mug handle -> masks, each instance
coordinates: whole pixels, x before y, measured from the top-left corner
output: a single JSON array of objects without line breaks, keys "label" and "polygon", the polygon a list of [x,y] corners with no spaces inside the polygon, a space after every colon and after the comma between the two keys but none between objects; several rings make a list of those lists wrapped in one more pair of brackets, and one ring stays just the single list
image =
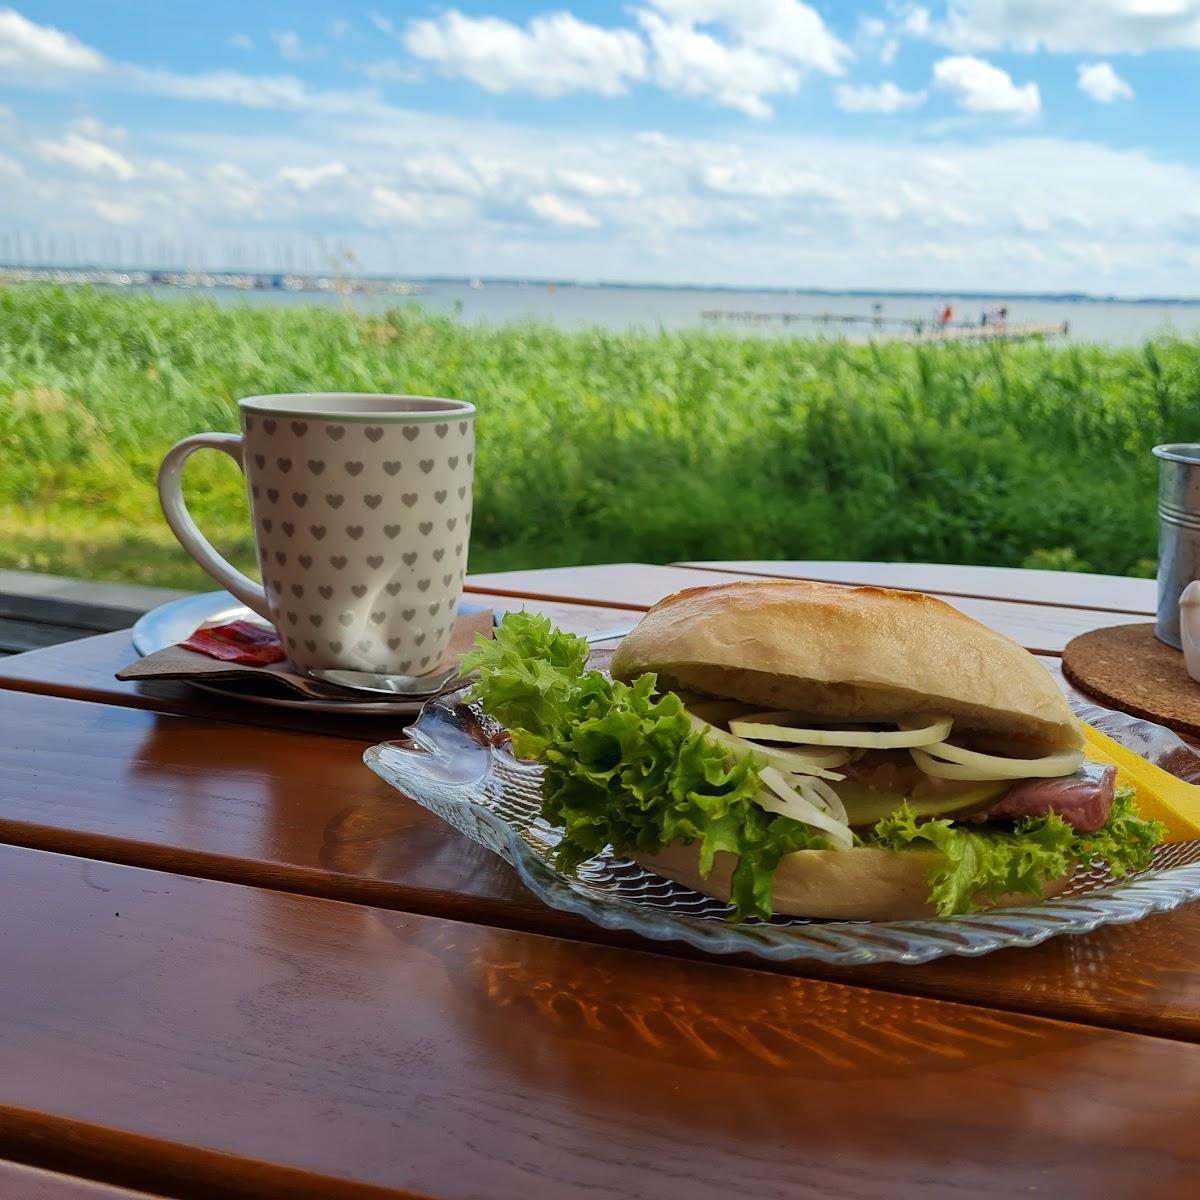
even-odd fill
[{"label": "mug handle", "polygon": [[215,550],[190,515],[182,496],[182,468],[189,456],[197,450],[211,448],[229,455],[244,472],[242,441],[240,434],[202,433],[184,438],[169,450],[159,469],[157,484],[161,507],[167,523],[180,543],[199,565],[229,592],[258,615],[269,621],[273,620],[264,588],[236,569]]}]

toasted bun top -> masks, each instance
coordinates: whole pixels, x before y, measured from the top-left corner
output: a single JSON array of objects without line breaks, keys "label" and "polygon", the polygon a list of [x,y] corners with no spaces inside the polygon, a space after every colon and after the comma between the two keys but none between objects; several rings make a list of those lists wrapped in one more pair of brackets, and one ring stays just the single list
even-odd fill
[{"label": "toasted bun top", "polygon": [[664,689],[686,689],[781,709],[838,717],[884,717],[928,713],[951,716],[961,728],[1030,738],[1056,749],[1076,749],[1084,744],[1078,723],[1053,678],[1033,655],[1011,640],[928,594],[874,587],[849,587],[805,581],[761,579],[684,590],[657,603],[621,644],[611,660],[612,675],[626,681],[648,671],[657,672]]}]

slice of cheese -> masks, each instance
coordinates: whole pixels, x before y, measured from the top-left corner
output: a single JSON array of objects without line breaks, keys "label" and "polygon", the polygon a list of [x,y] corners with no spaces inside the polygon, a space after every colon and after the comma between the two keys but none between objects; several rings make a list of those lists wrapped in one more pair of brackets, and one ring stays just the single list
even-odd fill
[{"label": "slice of cheese", "polygon": [[1187,783],[1168,773],[1085,723],[1083,729],[1087,743],[1087,756],[1090,760],[1115,764],[1117,768],[1117,786],[1130,786],[1136,788],[1138,809],[1143,817],[1160,820],[1166,827],[1165,842],[1178,842],[1200,839],[1200,786]]}]

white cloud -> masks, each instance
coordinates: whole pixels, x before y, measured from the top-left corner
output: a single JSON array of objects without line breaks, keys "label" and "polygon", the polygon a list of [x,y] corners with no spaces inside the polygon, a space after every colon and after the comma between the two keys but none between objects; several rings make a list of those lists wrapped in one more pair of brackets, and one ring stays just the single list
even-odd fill
[{"label": "white cloud", "polygon": [[1034,116],[1040,111],[1040,94],[1036,83],[1031,82],[1017,87],[1008,73],[983,60],[969,56],[956,56],[943,59],[935,64],[933,74],[934,84],[954,93],[958,106],[968,111],[982,113],[1005,114],[1026,118]]},{"label": "white cloud", "polygon": [[474,206],[460,197],[423,195],[403,192],[389,186],[377,185],[371,189],[367,220],[369,224],[390,227],[397,226],[424,229],[440,227],[461,229],[478,218]]},{"label": "white cloud", "polygon": [[270,34],[270,38],[275,44],[281,56],[285,59],[291,61],[300,60],[306,56],[304,48],[299,34],[294,31],[275,31]]},{"label": "white cloud", "polygon": [[233,48],[246,51],[252,50],[254,47],[253,39],[246,33],[235,33],[229,37],[228,44]]},{"label": "white cloud", "polygon": [[368,12],[368,20],[375,26],[378,31],[388,35],[394,35],[396,31],[394,23],[391,19],[375,11]]},{"label": "white cloud", "polygon": [[801,73],[784,60],[743,45],[730,46],[689,24],[666,21],[657,14],[643,11],[639,15],[654,52],[654,73],[656,82],[665,89],[687,95],[710,97],[719,104],[758,119],[770,117],[773,111],[764,96],[798,91]]},{"label": "white cloud", "polygon": [[313,188],[329,181],[345,177],[349,173],[345,162],[333,161],[312,167],[292,166],[282,168],[276,173],[280,180],[291,185],[301,192],[308,192]]},{"label": "white cloud", "polygon": [[642,189],[636,180],[608,173],[602,174],[565,168],[555,171],[555,178],[559,187],[578,195],[595,198],[606,198],[617,197],[632,198],[642,194]]},{"label": "white cloud", "polygon": [[583,206],[566,200],[551,191],[532,195],[528,198],[528,207],[535,216],[549,224],[566,229],[590,229],[599,226],[599,221]]},{"label": "white cloud", "polygon": [[384,59],[365,63],[362,67],[362,73],[371,80],[397,82],[412,84],[420,82],[423,78],[421,69],[413,64],[396,59]]},{"label": "white cloud", "polygon": [[662,88],[685,95],[702,96],[758,119],[770,117],[773,111],[766,97],[797,92],[807,69],[839,75],[851,51],[829,31],[816,11],[796,0],[649,0],[650,7],[633,10],[652,46],[654,79]]},{"label": "white cloud", "polygon": [[130,180],[137,174],[137,170],[129,159],[113,148],[93,138],[77,133],[68,133],[60,140],[40,139],[34,142],[35,151],[45,161],[65,164],[87,174],[111,176],[119,180]]},{"label": "white cloud", "polygon": [[945,23],[929,31],[937,40],[960,49],[1013,49],[1021,51],[1044,50],[1073,53],[1138,53],[1150,50],[1200,48],[1200,0],[950,0]]},{"label": "white cloud", "polygon": [[37,25],[12,8],[0,9],[0,68],[25,75],[43,71],[60,72],[97,72],[105,69],[106,63],[102,55],[73,36],[48,25]]},{"label": "white cloud", "polygon": [[638,36],[630,30],[605,28],[582,22],[566,11],[534,17],[526,28],[495,17],[472,18],[452,9],[436,18],[409,22],[404,35],[404,46],[416,57],[438,64],[446,75],[461,75],[491,92],[528,91],[540,96],[556,96],[575,91],[594,92],[610,96],[625,93],[629,83],[646,77],[645,47]]},{"label": "white cloud", "polygon": [[87,115],[72,120],[68,127],[69,131],[80,134],[86,137],[99,140],[125,142],[128,137],[127,129],[121,127],[108,125],[93,116]]},{"label": "white cloud", "polygon": [[[264,249],[263,269],[270,269],[272,246],[289,245],[316,264],[315,232],[352,247],[367,271],[486,273],[782,286],[811,282],[833,286],[1188,292],[1200,266],[1200,167],[1061,138],[972,135],[970,141],[798,135],[753,128],[728,139],[533,127],[383,107],[369,115],[307,111],[296,129],[155,131],[154,148],[178,174],[158,179],[140,151],[136,125],[118,149],[138,171],[125,181],[108,172],[71,177],[43,166],[30,146],[26,178],[6,173],[2,187],[9,227],[46,232],[70,227],[86,240],[125,229],[182,246],[207,244],[207,264],[226,263],[229,245]],[[344,162],[346,171],[303,192],[285,172]],[[25,142],[0,124],[0,151],[22,160]],[[144,216],[124,223],[109,220],[137,208]]]},{"label": "white cloud", "polygon": [[850,51],[828,28],[816,10],[799,0],[647,0],[649,6],[670,21],[689,26],[712,24],[724,27],[738,43],[828,74],[840,74]]},{"label": "white cloud", "polygon": [[25,171],[21,164],[7,155],[0,153],[0,176],[5,175],[13,177],[24,177]]},{"label": "white cloud", "polygon": [[835,100],[839,107],[848,112],[891,114],[901,111],[915,109],[925,102],[926,95],[925,91],[905,92],[889,80],[875,86],[862,86],[840,85],[835,89]]},{"label": "white cloud", "polygon": [[343,40],[349,32],[351,27],[350,22],[343,18],[331,18],[327,26],[330,36],[337,40]]},{"label": "white cloud", "polygon": [[731,156],[728,160],[704,165],[699,174],[704,187],[718,194],[759,199],[813,199],[843,201],[848,193],[843,186],[826,176],[789,165],[766,165],[748,162],[737,156]]},{"label": "white cloud", "polygon": [[1132,99],[1134,94],[1130,85],[1118,75],[1110,64],[1105,62],[1090,64],[1079,64],[1078,69],[1077,84],[1079,89],[1096,101],[1102,103],[1110,103],[1118,99]]},{"label": "white cloud", "polygon": [[136,204],[126,201],[113,200],[98,198],[92,201],[92,207],[97,214],[109,223],[131,225],[142,222],[145,218],[144,210]]}]

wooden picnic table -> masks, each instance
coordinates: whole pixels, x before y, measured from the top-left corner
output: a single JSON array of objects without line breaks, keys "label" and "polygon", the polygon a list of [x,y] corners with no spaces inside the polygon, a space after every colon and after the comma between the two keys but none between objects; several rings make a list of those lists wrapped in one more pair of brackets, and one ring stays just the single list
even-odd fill
[{"label": "wooden picnic table", "polygon": [[[306,715],[220,700],[177,684],[120,684],[112,673],[134,655],[124,631],[0,659],[0,877],[5,964],[0,973],[0,1197],[609,1197],[1152,1196],[1193,1195],[1200,1170],[1200,905],[1031,948],[907,967],[848,968],[715,957],[601,928],[539,904],[505,864],[382,784],[359,760],[367,744],[402,734],[403,720]],[[677,588],[755,574],[924,586],[1053,661],[1080,630],[1152,618],[1153,585],[1119,578],[916,564],[734,562],[590,567],[477,575],[468,582],[475,600],[541,609],[577,632],[617,626]]]}]

